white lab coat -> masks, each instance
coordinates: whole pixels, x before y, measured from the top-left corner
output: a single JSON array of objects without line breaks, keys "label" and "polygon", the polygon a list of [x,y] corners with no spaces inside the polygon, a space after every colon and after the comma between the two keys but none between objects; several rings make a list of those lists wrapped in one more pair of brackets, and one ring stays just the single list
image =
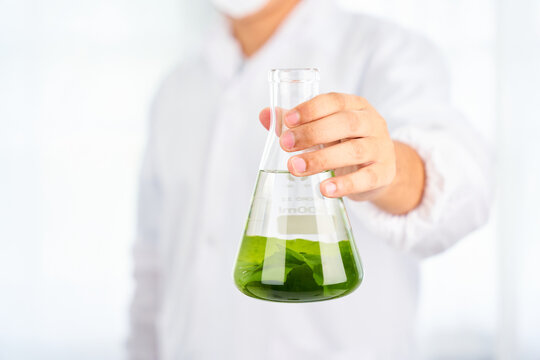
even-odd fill
[{"label": "white lab coat", "polygon": [[[490,200],[488,178],[489,158],[482,143],[450,103],[447,74],[436,49],[423,38],[377,18],[344,12],[327,0],[303,0],[259,52],[248,60],[244,59],[225,22],[218,24],[197,56],[185,62],[167,78],[157,96],[152,110],[150,136],[142,172],[138,236],[134,249],[136,288],[131,310],[132,322],[128,348],[131,359],[333,359],[406,359],[414,357],[414,323],[417,303],[419,259],[444,250],[486,221]],[[258,120],[258,112],[269,103],[267,72],[270,68],[315,67],[320,68],[322,92],[334,91],[361,95],[370,101],[387,121],[392,137],[413,146],[425,161],[427,176],[424,198],[418,208],[403,216],[392,216],[365,202],[346,201],[355,239],[365,269],[365,280],[357,291],[341,299],[310,304],[288,304],[264,302],[244,296],[233,285],[232,268],[245,223],[266,135]]]}]

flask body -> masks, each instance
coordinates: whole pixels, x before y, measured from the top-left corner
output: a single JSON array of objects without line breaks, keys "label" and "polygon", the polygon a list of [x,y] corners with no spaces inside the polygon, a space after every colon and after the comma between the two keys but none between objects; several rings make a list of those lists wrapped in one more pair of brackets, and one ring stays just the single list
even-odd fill
[{"label": "flask body", "polygon": [[281,118],[286,111],[316,95],[318,91],[318,71],[314,69],[272,70],[269,77],[271,88],[271,125],[256,184],[246,225],[234,269],[234,281],[239,290],[249,296],[263,300],[283,302],[309,302],[333,299],[349,294],[359,286],[363,277],[363,269],[355,245],[347,213],[342,198],[325,198],[320,191],[320,183],[333,175],[332,170],[305,177],[297,177],[289,173],[286,164],[291,154],[282,150],[279,145],[279,136],[286,128]]}]

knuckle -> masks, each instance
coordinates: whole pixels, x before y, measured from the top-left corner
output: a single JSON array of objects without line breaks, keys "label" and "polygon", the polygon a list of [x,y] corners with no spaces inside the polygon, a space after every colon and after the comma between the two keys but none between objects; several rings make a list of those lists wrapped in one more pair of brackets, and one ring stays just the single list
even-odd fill
[{"label": "knuckle", "polygon": [[322,102],[324,102],[324,98],[318,96],[313,99],[307,102],[306,110],[307,114],[308,115],[310,120],[315,116]]},{"label": "knuckle", "polygon": [[357,98],[360,104],[365,105],[369,104],[368,103],[368,102],[365,98],[361,96],[357,96]]},{"label": "knuckle", "polygon": [[312,123],[306,124],[304,131],[307,142],[308,141],[311,143],[313,143],[316,139],[318,135],[317,126],[316,122],[314,122]]},{"label": "knuckle", "polygon": [[335,92],[330,92],[332,93],[329,93],[331,101],[335,103],[339,108],[344,108],[345,106],[345,99],[343,94]]},{"label": "knuckle", "polygon": [[349,134],[354,135],[359,134],[361,129],[361,122],[358,116],[358,113],[354,111],[344,111],[343,113],[348,126]]},{"label": "knuckle", "polygon": [[324,158],[320,154],[312,153],[307,153],[305,156],[306,161],[307,165],[307,170],[311,172],[320,170],[324,167],[326,162]]},{"label": "knuckle", "polygon": [[355,192],[355,183],[356,183],[353,176],[349,175],[350,176],[345,176],[341,178],[340,184],[339,187],[342,191],[341,192],[345,194],[349,194]]},{"label": "knuckle", "polygon": [[340,94],[337,92],[330,92],[326,94],[328,95],[327,96],[331,98],[332,99],[333,99],[337,98]]},{"label": "knuckle", "polygon": [[393,181],[396,175],[397,171],[397,169],[395,163],[391,163],[388,167],[385,180],[385,185],[390,185]]},{"label": "knuckle", "polygon": [[303,147],[309,147],[315,144],[316,139],[317,135],[316,131],[311,124],[310,122],[309,124],[303,125],[301,129],[297,132],[298,144],[296,145]]},{"label": "knuckle", "polygon": [[368,137],[364,138],[365,143],[364,145],[365,147],[365,151],[369,153],[371,158],[378,159],[382,153],[383,155],[384,153],[384,145],[378,138],[374,137]]},{"label": "knuckle", "polygon": [[364,158],[365,151],[365,147],[364,142],[360,139],[356,139],[349,141],[353,144],[351,144],[351,149],[353,158],[357,161],[359,161]]},{"label": "knuckle", "polygon": [[319,96],[317,96],[312,99],[305,102],[297,106],[296,109],[298,111],[300,115],[300,119],[301,123],[303,123],[312,119],[312,115],[315,111],[318,105],[317,105],[319,101]]},{"label": "knuckle", "polygon": [[382,146],[381,142],[373,138],[372,138],[370,139],[369,139],[371,151],[375,156],[381,154],[382,152]]},{"label": "knuckle", "polygon": [[366,167],[365,169],[364,167],[365,184],[367,189],[371,190],[378,187],[379,183],[380,177],[377,171],[376,171],[371,167]]}]

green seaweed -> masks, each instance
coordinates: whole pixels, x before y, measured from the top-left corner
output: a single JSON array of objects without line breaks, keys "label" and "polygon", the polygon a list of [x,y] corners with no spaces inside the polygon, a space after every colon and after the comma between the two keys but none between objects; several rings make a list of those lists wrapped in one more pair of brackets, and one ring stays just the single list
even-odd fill
[{"label": "green seaweed", "polygon": [[326,300],[343,296],[353,291],[361,282],[363,274],[360,262],[350,241],[346,240],[331,244],[301,239],[286,240],[259,236],[245,236],[241,245],[234,273],[235,282],[240,291],[249,296],[264,300],[286,302],[306,302]]}]

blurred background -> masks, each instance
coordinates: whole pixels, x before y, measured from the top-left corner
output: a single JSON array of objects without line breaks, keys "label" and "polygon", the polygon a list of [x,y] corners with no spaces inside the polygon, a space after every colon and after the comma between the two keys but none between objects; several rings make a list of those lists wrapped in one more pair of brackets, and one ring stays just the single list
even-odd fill
[{"label": "blurred background", "polygon": [[[145,140],[149,103],[162,78],[197,44],[207,25],[216,15],[206,2],[181,0],[96,0],[89,2],[61,0],[0,0],[0,359],[122,359],[127,331],[128,307],[132,290],[130,249],[134,236],[138,173]],[[540,127],[540,4],[538,0],[341,0],[341,6],[390,18],[431,38],[443,50],[452,72],[454,101],[489,140],[497,154],[497,199],[489,224],[443,254],[423,262],[418,335],[423,359],[540,359],[540,189],[540,141],[536,140]]]}]

